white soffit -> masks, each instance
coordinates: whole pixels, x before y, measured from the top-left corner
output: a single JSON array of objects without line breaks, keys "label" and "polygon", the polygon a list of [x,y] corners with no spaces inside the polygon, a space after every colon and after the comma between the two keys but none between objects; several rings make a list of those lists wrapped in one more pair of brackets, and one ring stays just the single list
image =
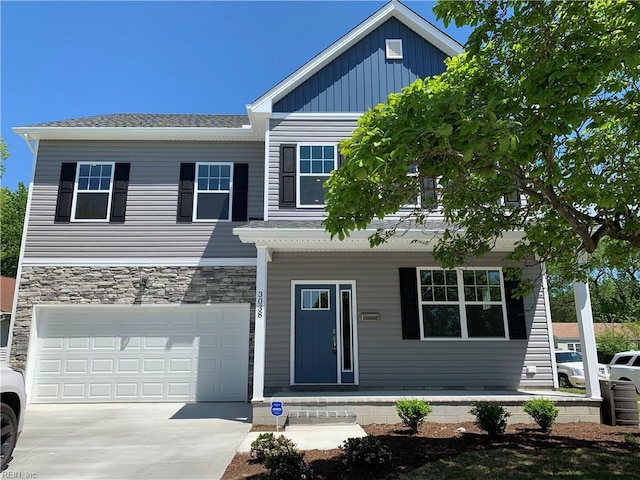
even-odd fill
[{"label": "white soffit", "polygon": [[393,1],[387,4],[334,43],[290,75],[251,104],[247,106],[247,111],[255,113],[270,113],[275,102],[282,98],[361,39],[370,33],[389,19],[394,17],[409,27],[426,40],[448,55],[453,57],[463,52],[463,46],[401,3]]}]

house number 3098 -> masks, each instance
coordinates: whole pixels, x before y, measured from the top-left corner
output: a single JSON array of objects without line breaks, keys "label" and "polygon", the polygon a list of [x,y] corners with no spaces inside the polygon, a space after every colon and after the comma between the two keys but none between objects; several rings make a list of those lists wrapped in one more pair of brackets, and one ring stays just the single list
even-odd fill
[{"label": "house number 3098", "polygon": [[257,317],[259,318],[263,318],[264,300],[263,295],[263,291],[258,291],[257,298]]}]

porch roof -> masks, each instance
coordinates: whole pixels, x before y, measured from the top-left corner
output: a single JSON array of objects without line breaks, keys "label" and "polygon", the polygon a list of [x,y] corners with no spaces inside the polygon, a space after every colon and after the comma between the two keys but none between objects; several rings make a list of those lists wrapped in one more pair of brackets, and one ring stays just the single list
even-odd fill
[{"label": "porch roof", "polygon": [[[333,237],[325,229],[321,220],[283,220],[251,221],[232,230],[243,243],[251,243],[274,250],[287,251],[370,251],[371,247],[369,239],[377,230],[397,227],[396,233],[376,249],[383,251],[431,251],[446,228],[452,226],[440,219],[436,218],[427,220],[422,225],[394,220],[373,221],[366,229],[353,231],[350,236],[342,240]],[[511,251],[515,243],[523,237],[523,232],[506,232],[496,243],[494,251]]]}]

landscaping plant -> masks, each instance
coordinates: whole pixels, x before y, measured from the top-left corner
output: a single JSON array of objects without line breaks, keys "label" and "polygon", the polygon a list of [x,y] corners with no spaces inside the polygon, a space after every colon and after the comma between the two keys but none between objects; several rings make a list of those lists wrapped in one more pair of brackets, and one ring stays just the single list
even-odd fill
[{"label": "landscaping plant", "polygon": [[487,432],[490,437],[495,437],[500,434],[503,434],[507,425],[507,418],[511,415],[503,407],[495,403],[489,402],[475,402],[470,412],[470,413],[476,417],[475,424],[478,428]]},{"label": "landscaping plant", "polygon": [[344,441],[340,448],[344,453],[344,457],[343,462],[348,465],[353,466],[359,466],[367,468],[380,467],[386,466],[391,462],[392,456],[388,449],[374,436],[369,435],[365,437],[350,438]]},{"label": "landscaping plant", "polygon": [[556,407],[554,402],[550,400],[542,398],[534,399],[528,401],[523,404],[523,409],[525,413],[529,414],[540,427],[543,432],[548,432],[551,427],[554,424],[560,410]]},{"label": "landscaping plant", "polygon": [[267,471],[262,478],[266,480],[297,480],[306,479],[311,477],[310,469],[304,461],[304,453],[298,451],[295,444],[289,439],[282,435],[275,437],[273,433],[262,433],[252,442],[250,450],[250,457],[255,461],[264,465]]},{"label": "landscaping plant", "polygon": [[417,433],[420,427],[424,422],[426,418],[432,411],[432,407],[427,402],[416,399],[403,398],[395,402],[396,410],[404,425],[411,429],[411,433]]}]

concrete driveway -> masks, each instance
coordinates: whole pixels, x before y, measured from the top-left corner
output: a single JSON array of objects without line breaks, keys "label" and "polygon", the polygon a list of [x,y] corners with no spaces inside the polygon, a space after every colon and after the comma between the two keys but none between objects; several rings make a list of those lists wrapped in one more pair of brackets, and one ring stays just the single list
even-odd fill
[{"label": "concrete driveway", "polygon": [[99,404],[29,405],[26,412],[24,428],[8,469],[3,472],[3,478],[47,480],[51,479],[82,480],[106,479],[113,480],[166,479],[219,479],[251,426],[251,405],[242,403],[163,403],[159,404]]}]

